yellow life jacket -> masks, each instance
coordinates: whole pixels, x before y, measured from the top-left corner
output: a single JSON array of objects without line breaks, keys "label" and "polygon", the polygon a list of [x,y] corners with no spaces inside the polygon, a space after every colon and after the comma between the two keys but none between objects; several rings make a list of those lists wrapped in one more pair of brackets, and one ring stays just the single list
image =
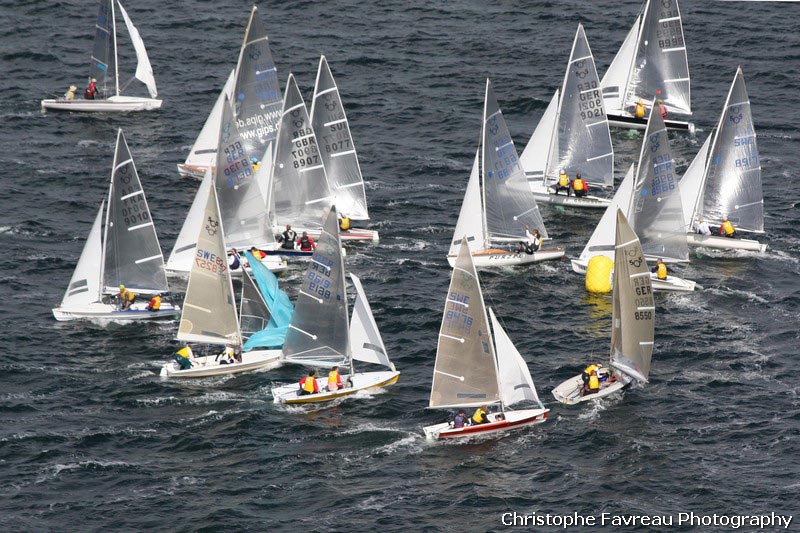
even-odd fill
[{"label": "yellow life jacket", "polygon": [[722,228],[725,234],[727,235],[731,235],[735,233],[734,227],[730,221],[727,220],[722,223]]},{"label": "yellow life jacket", "polygon": [[588,389],[591,391],[595,391],[599,390],[600,386],[599,383],[599,379],[596,373],[590,376],[588,384]]},{"label": "yellow life jacket", "polygon": [[645,108],[643,104],[641,103],[637,103],[635,109],[635,114],[636,118],[643,118],[645,115]]},{"label": "yellow life jacket", "polygon": [[346,231],[350,229],[351,225],[351,221],[350,221],[349,217],[342,217],[340,221],[340,228],[342,231]]},{"label": "yellow life jacket", "polygon": [[572,182],[573,186],[573,190],[577,191],[584,190],[585,186],[584,180],[577,178]]},{"label": "yellow life jacket", "polygon": [[559,180],[558,182],[559,186],[564,187],[568,187],[569,185],[569,179],[566,173],[563,173],[559,174]]},{"label": "yellow life jacket", "polygon": [[314,386],[315,378],[310,376],[304,377],[304,381],[302,385],[303,390],[307,392],[312,393],[314,392]]},{"label": "yellow life jacket", "polygon": [[667,277],[668,273],[666,264],[660,262],[657,266],[657,278],[661,280],[665,280]]},{"label": "yellow life jacket", "polygon": [[479,408],[478,408],[475,412],[472,417],[472,420],[476,423],[482,423],[484,419],[486,413],[483,409]]},{"label": "yellow life jacket", "polygon": [[257,171],[259,167],[260,163],[253,163],[251,164],[252,166],[253,172],[257,172]]},{"label": "yellow life jacket", "polygon": [[338,386],[339,380],[339,372],[337,371],[330,371],[328,377],[328,384],[337,384]]},{"label": "yellow life jacket", "polygon": [[151,306],[153,310],[157,311],[160,309],[161,303],[161,297],[157,295],[152,299],[152,306]]},{"label": "yellow life jacket", "polygon": [[595,371],[599,369],[598,365],[593,364],[588,366],[587,366],[584,372],[590,375],[592,371]]},{"label": "yellow life jacket", "polygon": [[123,289],[120,293],[119,296],[122,301],[129,301],[127,300],[133,301],[135,297],[135,296],[131,291],[127,289]]},{"label": "yellow life jacket", "polygon": [[181,349],[176,352],[177,354],[178,355],[186,359],[189,359],[192,354],[191,350],[188,346]]}]

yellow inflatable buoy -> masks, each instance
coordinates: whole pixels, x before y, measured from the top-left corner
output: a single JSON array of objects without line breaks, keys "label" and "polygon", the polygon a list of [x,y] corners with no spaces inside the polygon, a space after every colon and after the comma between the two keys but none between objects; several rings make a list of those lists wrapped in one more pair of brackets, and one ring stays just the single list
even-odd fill
[{"label": "yellow inflatable buoy", "polygon": [[611,275],[613,269],[614,263],[610,258],[600,255],[591,258],[589,262],[586,270],[585,287],[588,292],[595,293],[608,293],[612,290]]}]

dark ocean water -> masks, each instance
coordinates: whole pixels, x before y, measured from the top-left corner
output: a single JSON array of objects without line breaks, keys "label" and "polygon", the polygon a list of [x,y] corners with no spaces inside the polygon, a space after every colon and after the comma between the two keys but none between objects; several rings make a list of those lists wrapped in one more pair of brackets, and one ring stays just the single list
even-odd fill
[{"label": "dark ocean water", "polygon": [[[566,261],[482,274],[484,293],[529,364],[543,400],[552,410],[548,423],[492,440],[455,445],[426,444],[420,427],[442,420],[443,413],[426,410],[438,329],[449,273],[445,258],[479,136],[485,78],[490,77],[520,152],[561,79],[577,23],[583,21],[602,76],[639,10],[638,0],[489,2],[261,2],[282,84],[291,69],[307,96],[312,89],[319,53],[327,56],[345,102],[365,177],[373,225],[382,233],[380,246],[350,246],[346,266],[361,277],[391,356],[402,374],[398,384],[366,401],[353,399],[315,410],[275,407],[269,394],[270,384],[297,379],[299,368],[180,383],[160,380],[159,365],[175,348],[176,323],[102,327],[54,321],[50,311],[61,298],[107,185],[116,127],[124,127],[166,252],[170,251],[198,185],[176,174],[238,54],[249,3],[139,0],[125,5],[147,45],[164,105],[162,111],[121,116],[40,114],[38,100],[85,81],[96,7],[89,1],[0,0],[0,63],[5,95],[0,114],[0,288],[3,355],[0,359],[0,530],[198,529],[310,530],[499,530],[501,512],[659,514],[797,512],[800,495],[800,407],[797,365],[800,306],[800,216],[796,183],[800,161],[800,72],[800,5],[686,0],[682,3],[698,135],[672,135],[673,155],[686,167],[716,121],[737,65],[743,66],[750,94],[763,168],[768,254],[760,255],[696,251],[683,273],[706,288],[692,295],[657,295],[656,346],[650,384],[594,406],[566,408],[554,403],[549,391],[593,355],[607,357],[611,308],[608,297],[589,297]],[[542,208],[549,233],[573,258],[579,254],[601,213]],[[618,180],[639,152],[640,133],[613,131]],[[284,279],[292,295],[302,268],[296,265]],[[133,71],[132,50],[128,46],[123,64]]]}]

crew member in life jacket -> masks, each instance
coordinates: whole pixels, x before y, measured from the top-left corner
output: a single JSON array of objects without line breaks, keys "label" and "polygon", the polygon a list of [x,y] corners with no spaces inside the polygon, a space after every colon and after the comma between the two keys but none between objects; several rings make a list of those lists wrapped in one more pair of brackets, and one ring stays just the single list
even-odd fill
[{"label": "crew member in life jacket", "polygon": [[130,309],[131,305],[135,301],[136,295],[121,284],[119,287],[119,292],[117,296],[120,306],[122,310],[126,310]]},{"label": "crew member in life jacket", "polygon": [[564,190],[569,197],[570,193],[570,181],[566,172],[562,167],[559,172],[558,180],[554,186],[554,194],[558,195],[559,191]]},{"label": "crew member in life jacket", "polygon": [[162,299],[161,295],[157,292],[150,300],[147,307],[147,311],[156,312],[160,310],[161,303]]},{"label": "crew member in life jacket", "polygon": [[728,220],[727,215],[721,224],[719,228],[719,234],[724,237],[731,238],[736,238],[736,232],[734,227],[732,223]]},{"label": "crew member in life jacket", "polygon": [[351,227],[351,219],[346,215],[341,213],[341,217],[339,221],[340,230],[343,231],[348,231]]},{"label": "crew member in life jacket", "polygon": [[644,118],[646,111],[645,107],[641,98],[639,98],[638,101],[635,106],[634,114],[636,118]]},{"label": "crew member in life jacket", "polygon": [[301,251],[306,251],[306,252],[315,250],[316,245],[313,239],[306,234],[308,233],[304,231],[298,242]]},{"label": "crew member in life jacket", "polygon": [[526,241],[520,241],[517,246],[516,253],[526,253],[530,255],[534,254],[541,247],[541,237],[538,229],[534,229],[533,233],[531,233],[528,225],[525,225],[526,235]]},{"label": "crew member in life jacket", "polygon": [[85,89],[84,94],[84,99],[89,100],[94,100],[99,93],[98,88],[97,90],[96,84],[97,80],[93,77],[90,82]]},{"label": "crew member in life jacket", "polygon": [[297,238],[297,233],[292,229],[290,224],[287,224],[284,232],[279,236],[278,240],[281,244],[281,248],[290,250],[294,250],[295,246],[295,242]]},{"label": "crew member in life jacket", "polygon": [[227,343],[224,350],[215,357],[215,361],[219,361],[219,364],[223,365],[228,364],[232,364],[236,362],[234,347],[231,343]]},{"label": "crew member in life jacket", "polygon": [[600,384],[597,370],[601,367],[597,364],[589,364],[582,373],[581,376],[583,382],[582,393],[583,396],[598,392],[600,389]]},{"label": "crew member in life jacket", "polygon": [[73,85],[72,85],[64,95],[64,100],[71,101],[72,101],[76,99],[77,87]]},{"label": "crew member in life jacket", "polygon": [[316,380],[316,371],[310,370],[307,376],[303,377],[299,382],[300,389],[299,396],[315,394],[320,393],[318,384]]},{"label": "crew member in life jacket", "polygon": [[698,223],[695,228],[695,231],[697,234],[709,236],[711,235],[711,231],[708,223],[703,217],[699,217]]},{"label": "crew member in life jacket", "polygon": [[478,408],[474,413],[471,419],[473,425],[478,424],[484,424],[490,422],[487,415],[488,413],[488,409],[485,405]]},{"label": "crew member in life jacket", "polygon": [[251,157],[251,165],[254,173],[257,172],[260,165],[259,159],[255,157]]},{"label": "crew member in life jacket", "polygon": [[463,410],[460,410],[454,419],[453,424],[453,428],[463,428],[468,420],[466,415]]},{"label": "crew member in life jacket", "polygon": [[583,197],[587,195],[588,189],[588,185],[582,178],[581,173],[577,173],[575,179],[572,181],[571,186],[573,192],[576,197]]},{"label": "crew member in life jacket", "polygon": [[238,251],[233,247],[228,254],[230,257],[228,263],[229,269],[232,271],[238,270],[241,266],[241,263]]},{"label": "crew member in life jacket", "polygon": [[663,259],[659,258],[655,266],[651,269],[651,273],[656,273],[659,280],[666,280],[668,275],[668,271],[667,266],[663,261]]},{"label": "crew member in life jacket", "polygon": [[668,115],[667,110],[663,103],[663,100],[660,99],[656,102],[658,102],[659,109],[662,119],[666,120]]},{"label": "crew member in life jacket", "polygon": [[254,246],[252,246],[250,250],[251,254],[255,257],[254,258],[260,261],[265,257],[266,257],[266,253],[258,249]]},{"label": "crew member in life jacket", "polygon": [[332,392],[344,388],[338,366],[334,366],[328,374],[327,389]]},{"label": "crew member in life jacket", "polygon": [[193,354],[191,346],[187,344],[185,347],[176,351],[174,359],[178,363],[180,370],[186,370],[191,368],[192,364],[191,359],[193,358]]}]

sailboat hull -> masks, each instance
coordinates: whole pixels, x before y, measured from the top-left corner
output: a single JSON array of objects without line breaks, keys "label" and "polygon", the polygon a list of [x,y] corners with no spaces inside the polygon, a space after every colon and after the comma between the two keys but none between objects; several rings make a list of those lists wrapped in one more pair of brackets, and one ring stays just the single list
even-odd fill
[{"label": "sailboat hull", "polygon": [[84,100],[80,99],[74,100],[51,99],[41,100],[41,106],[43,111],[49,110],[83,112],[122,112],[143,111],[159,109],[162,104],[162,100],[149,98],[126,96],[113,96],[107,99],[89,100]]},{"label": "sailboat hull", "polygon": [[569,196],[566,193],[562,194],[554,194],[552,188],[543,186],[540,179],[536,184],[530,183],[531,190],[538,204],[539,203],[544,203],[569,207],[584,208],[599,208],[606,209],[611,202],[610,199],[587,195],[583,197]]},{"label": "sailboat hull", "polygon": [[768,246],[757,241],[749,239],[740,239],[709,235],[702,235],[694,233],[687,233],[687,239],[689,246],[722,249],[744,250],[758,252],[762,253],[766,251]]},{"label": "sailboat hull", "polygon": [[[379,241],[379,235],[377,231],[359,228],[352,228],[346,231],[340,231],[340,236],[342,241],[369,241],[376,245]],[[321,232],[320,228],[311,229],[292,226],[299,235],[306,231],[313,239],[318,240]],[[274,232],[279,233],[284,229],[276,227]]]},{"label": "sailboat hull", "polygon": [[167,378],[197,378],[232,374],[264,369],[272,369],[281,365],[281,350],[255,350],[242,353],[242,363],[220,364],[215,355],[211,355],[193,358],[193,367],[182,371],[177,363],[171,362],[162,366],[160,376]]},{"label": "sailboat hull", "polygon": [[546,422],[550,409],[529,409],[524,410],[506,411],[502,413],[493,413],[488,415],[490,422],[485,424],[477,424],[460,428],[456,428],[449,422],[424,427],[423,430],[427,438],[440,440],[461,438],[498,433]]},{"label": "sailboat hull", "polygon": [[[549,260],[554,260],[559,259],[565,255],[564,248],[551,248],[549,249],[541,249],[532,254],[520,253],[515,253],[500,249],[490,249],[478,251],[472,253],[472,258],[476,268],[487,268],[524,265]],[[447,260],[452,268],[455,264],[457,255],[448,255]]]},{"label": "sailboat hull", "polygon": [[[165,270],[168,276],[184,278],[188,277],[194,257],[194,248],[183,256],[173,257],[171,256],[165,266]],[[284,271],[288,268],[285,260],[280,257],[281,254],[273,254],[269,253],[262,259],[262,263],[273,273],[279,273]],[[233,278],[240,278],[242,274],[240,269],[230,271]]]},{"label": "sailboat hull", "polygon": [[392,385],[398,381],[400,372],[396,371],[381,371],[377,372],[356,373],[351,376],[342,375],[342,383],[352,382],[352,386],[334,391],[326,391],[327,378],[318,378],[317,382],[320,392],[316,394],[304,395],[299,395],[299,384],[286,385],[272,389],[274,403],[293,404],[322,403],[356,394],[360,391]]},{"label": "sailboat hull", "polygon": [[[194,178],[200,180],[202,180],[206,172],[209,167],[205,166],[184,164],[178,164],[177,166],[180,177],[187,178]],[[213,166],[212,169],[213,172]]]},{"label": "sailboat hull", "polygon": [[159,311],[147,311],[147,302],[135,303],[127,310],[121,310],[115,305],[95,302],[79,308],[56,308],[52,310],[55,319],[59,321],[84,320],[90,320],[124,322],[163,319],[171,319],[180,314],[180,307],[172,304],[162,303]]},{"label": "sailboat hull", "polygon": [[599,392],[592,394],[582,395],[581,390],[583,386],[583,381],[580,374],[565,381],[553,389],[552,393],[556,400],[565,405],[575,405],[586,401],[603,398],[616,392],[627,386],[631,381],[624,376],[620,376],[616,381],[610,383],[606,382],[601,384],[601,388]]},{"label": "sailboat hull", "polygon": [[[607,114],[609,126],[630,129],[646,129],[647,123],[647,117],[639,118],[632,116],[621,111],[607,111]],[[695,128],[693,123],[687,121],[669,120],[664,120],[667,129],[687,131],[694,134]]]}]

